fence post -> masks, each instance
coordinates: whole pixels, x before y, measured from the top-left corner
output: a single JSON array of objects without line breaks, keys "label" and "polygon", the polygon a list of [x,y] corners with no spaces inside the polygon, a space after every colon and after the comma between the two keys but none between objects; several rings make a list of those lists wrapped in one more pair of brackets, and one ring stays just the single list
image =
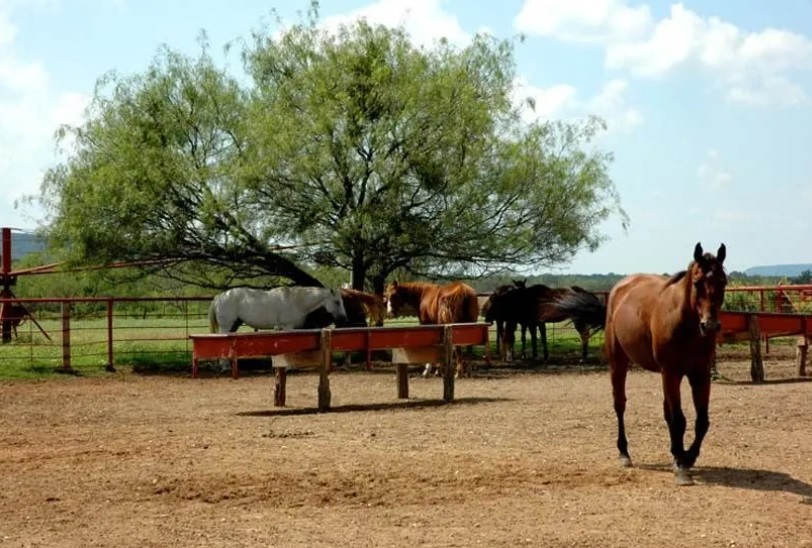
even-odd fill
[{"label": "fence post", "polygon": [[63,352],[61,372],[72,372],[71,359],[70,330],[71,308],[71,303],[68,301],[62,301],[61,307],[62,317],[62,348]]},{"label": "fence post", "polygon": [[110,297],[107,301],[107,363],[105,369],[109,372],[115,372],[113,349],[113,317],[114,300]]},{"label": "fence post", "polygon": [[754,383],[760,383],[764,381],[764,376],[763,361],[760,346],[761,335],[760,328],[756,315],[748,315],[748,325],[750,337],[751,363],[751,378]]}]

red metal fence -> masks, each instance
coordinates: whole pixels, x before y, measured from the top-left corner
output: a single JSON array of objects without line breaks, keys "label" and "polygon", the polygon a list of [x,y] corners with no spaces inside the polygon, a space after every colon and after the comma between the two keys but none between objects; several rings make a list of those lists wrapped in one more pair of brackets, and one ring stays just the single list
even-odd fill
[{"label": "red metal fence", "polygon": [[[188,372],[193,358],[189,335],[208,332],[207,310],[211,297],[130,298],[122,297],[96,298],[52,298],[0,299],[0,304],[11,303],[24,306],[31,312],[34,321],[27,319],[17,329],[17,336],[8,344],[0,345],[0,370],[6,371],[17,368],[40,369],[51,371],[55,368],[86,370],[112,369],[116,366],[127,365],[148,367],[158,365]],[[727,290],[725,309],[733,311],[812,313],[812,285],[767,287],[732,287]],[[553,356],[557,344],[578,337],[568,324],[548,325],[548,338]],[[602,334],[596,334],[591,342],[590,354],[599,351]]]}]

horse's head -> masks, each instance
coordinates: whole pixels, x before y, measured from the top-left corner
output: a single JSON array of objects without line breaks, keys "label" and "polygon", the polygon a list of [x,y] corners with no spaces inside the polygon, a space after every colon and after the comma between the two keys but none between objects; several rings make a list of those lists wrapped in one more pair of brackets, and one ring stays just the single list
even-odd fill
[{"label": "horse's head", "polygon": [[526,288],[527,281],[526,277],[524,280],[512,280],[513,283],[515,287],[520,288]]},{"label": "horse's head", "polygon": [[396,317],[400,312],[406,303],[401,291],[400,284],[396,281],[392,281],[385,289],[383,297],[387,314],[391,317]]},{"label": "horse's head", "polygon": [[347,320],[347,315],[342,296],[341,291],[336,289],[329,289],[329,293],[327,298],[323,305],[328,312],[332,315],[335,321],[339,322],[343,322]]},{"label": "horse's head", "polygon": [[[503,285],[498,287],[493,291],[484,305],[482,309],[486,323],[493,323],[500,315],[502,309],[504,308],[503,303],[505,295],[518,288],[522,288],[519,285]],[[514,284],[518,283],[514,281]]]},{"label": "horse's head", "polygon": [[688,274],[693,287],[691,303],[699,318],[699,328],[701,335],[713,335],[722,327],[717,315],[723,304],[727,278],[723,265],[726,255],[726,244],[721,244],[715,257],[712,253],[704,253],[701,244],[697,243],[694,252],[694,260],[689,267]]}]

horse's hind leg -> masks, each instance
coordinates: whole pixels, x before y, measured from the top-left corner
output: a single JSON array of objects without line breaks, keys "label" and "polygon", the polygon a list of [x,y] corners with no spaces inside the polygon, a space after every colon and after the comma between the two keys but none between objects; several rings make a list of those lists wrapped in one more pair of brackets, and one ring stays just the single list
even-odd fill
[{"label": "horse's hind leg", "polygon": [[576,325],[576,328],[579,333],[581,340],[581,358],[580,363],[585,364],[587,360],[588,350],[588,345],[590,337],[590,330],[588,326],[582,325]]},{"label": "horse's hind leg", "polygon": [[[547,339],[546,322],[541,322],[539,325],[539,329],[541,341],[543,348],[543,360],[545,363],[548,362],[549,358],[548,344]],[[534,347],[534,358],[536,357],[535,346]]]},{"label": "horse's hind leg", "polygon": [[628,357],[613,336],[609,328],[607,334],[607,352],[610,365],[610,373],[613,395],[614,408],[617,419],[617,446],[621,466],[626,467],[632,466],[632,461],[628,451],[628,442],[625,431],[625,422],[624,418],[627,398],[625,389],[627,373],[630,361]]},{"label": "horse's hind leg", "polygon": [[694,465],[700,453],[701,446],[704,438],[709,428],[709,404],[711,385],[710,371],[703,371],[694,373],[688,376],[692,391],[692,397],[696,413],[695,430],[694,440],[684,456],[683,461],[685,467],[690,468]]}]

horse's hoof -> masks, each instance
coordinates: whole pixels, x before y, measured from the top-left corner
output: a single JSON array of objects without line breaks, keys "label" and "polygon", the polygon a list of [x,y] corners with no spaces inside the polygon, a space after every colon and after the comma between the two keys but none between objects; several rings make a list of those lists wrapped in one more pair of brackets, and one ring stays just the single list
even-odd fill
[{"label": "horse's hoof", "polygon": [[675,471],[675,481],[678,486],[690,486],[695,484],[688,469],[680,467]]},{"label": "horse's hoof", "polygon": [[626,468],[632,467],[632,461],[630,457],[628,456],[620,456],[619,460],[621,467]]}]

